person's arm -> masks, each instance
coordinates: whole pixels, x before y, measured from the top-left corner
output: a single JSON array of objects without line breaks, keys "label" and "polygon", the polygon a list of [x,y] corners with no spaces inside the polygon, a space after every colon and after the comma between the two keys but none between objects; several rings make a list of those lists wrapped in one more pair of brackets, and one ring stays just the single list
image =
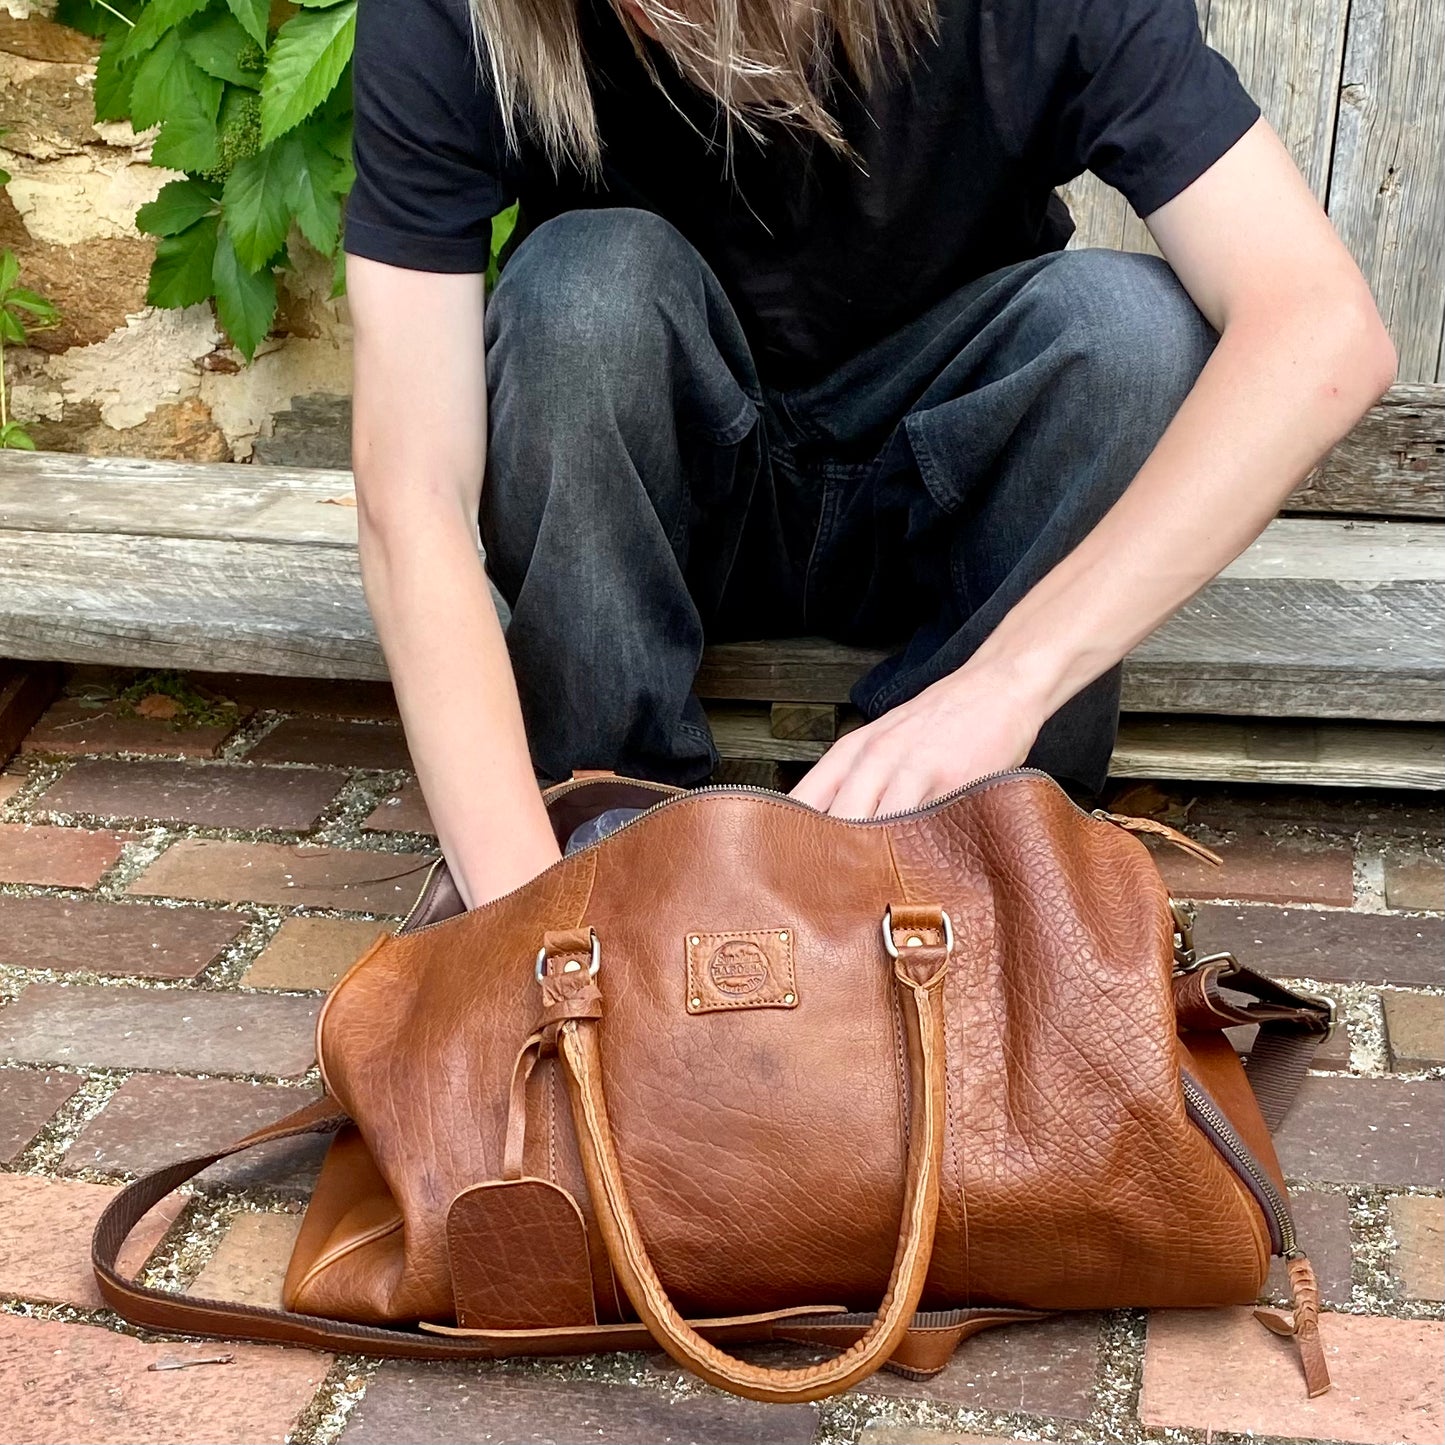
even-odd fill
[{"label": "person's arm", "polygon": [[483,327],[484,281],[482,275],[418,272],[349,255],[347,265],[348,294],[354,329],[353,453],[364,587],[393,682],[418,779],[450,870],[469,908],[527,882],[560,855],[532,771],[510,660],[479,556],[478,515],[487,433]]},{"label": "person's arm", "polygon": [[914,807],[977,777],[1021,764],[1043,722],[1082,687],[1105,672],[1250,545],[1307,473],[1353,426],[1394,379],[1396,355],[1364,280],[1272,129],[1260,120],[1200,178],[1145,219],[1159,246],[1200,310],[1220,334],[1220,341],[1185,402],[1130,486],[1092,532],[1014,607],[964,667],[880,718],[840,739],[794,790],[793,796],[838,816],[862,816]]}]

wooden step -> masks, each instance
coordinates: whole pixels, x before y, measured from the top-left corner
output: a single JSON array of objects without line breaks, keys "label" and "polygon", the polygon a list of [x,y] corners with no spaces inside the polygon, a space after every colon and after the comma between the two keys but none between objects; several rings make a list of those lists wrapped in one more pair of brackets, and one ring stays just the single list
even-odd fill
[{"label": "wooden step", "polygon": [[[1271,722],[1213,718],[1185,719],[1124,715],[1110,769],[1111,777],[1330,786],[1357,786],[1445,790],[1445,728],[1344,722]],[[820,758],[830,744],[773,737],[767,709],[718,703],[707,710],[719,756],[730,762],[780,762],[806,764]]]},{"label": "wooden step", "polygon": [[[363,598],[355,555],[356,517],[348,473],[0,453],[0,657],[342,678],[382,678],[386,671]],[[1445,522],[1289,517],[1275,521],[1256,544],[1126,660],[1125,706],[1130,711],[1430,721],[1438,719],[1445,671]],[[838,702],[878,656],[814,639],[733,644],[708,649],[697,686],[704,697],[766,702]]]}]

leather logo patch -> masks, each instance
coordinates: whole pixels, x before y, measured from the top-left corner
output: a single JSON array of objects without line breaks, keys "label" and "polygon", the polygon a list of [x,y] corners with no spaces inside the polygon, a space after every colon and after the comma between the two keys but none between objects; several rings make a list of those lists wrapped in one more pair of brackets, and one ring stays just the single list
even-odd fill
[{"label": "leather logo patch", "polygon": [[789,928],[718,933],[691,933],[686,936],[687,982],[687,1011],[699,1013],[728,1009],[795,1007],[798,1000],[793,967],[793,932]]}]

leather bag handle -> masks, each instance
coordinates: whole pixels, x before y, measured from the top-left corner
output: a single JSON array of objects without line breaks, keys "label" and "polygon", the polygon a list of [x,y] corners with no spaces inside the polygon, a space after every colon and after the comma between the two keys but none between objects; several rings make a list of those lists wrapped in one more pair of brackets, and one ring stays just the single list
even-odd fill
[{"label": "leather bag handle", "polygon": [[884,922],[904,1011],[911,1082],[911,1097],[906,1182],[901,1225],[890,1281],[873,1322],[854,1344],[832,1359],[801,1368],[773,1369],[751,1364],[723,1352],[691,1327],[672,1303],[651,1262],[627,1192],[610,1125],[602,1084],[596,1014],[567,1018],[560,1026],[557,1046],[564,1061],[584,1172],[603,1237],[619,1282],[654,1339],[674,1359],[714,1386],[751,1398],[774,1402],[803,1402],[822,1398],[852,1386],[880,1369],[903,1339],[922,1295],[930,1263],[938,1216],[946,1115],[945,1035],[942,996],[952,942],[951,929],[940,909],[891,909]]}]

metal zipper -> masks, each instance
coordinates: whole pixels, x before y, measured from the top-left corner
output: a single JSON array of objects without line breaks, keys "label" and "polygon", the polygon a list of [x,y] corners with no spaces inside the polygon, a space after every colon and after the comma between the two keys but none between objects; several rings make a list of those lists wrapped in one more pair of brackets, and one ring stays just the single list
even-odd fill
[{"label": "metal zipper", "polygon": [[[761,797],[822,816],[818,811],[776,790],[745,784],[705,784],[671,792],[670,786],[640,779],[622,778],[624,782],[646,788],[669,788],[669,794],[601,838],[577,850],[581,854],[604,843],[666,807],[706,792]],[[911,817],[925,816],[988,784],[1009,778],[1031,776],[1049,776],[1044,770],[1025,766],[986,774],[934,799],[917,809],[895,811],[866,818],[836,820],[859,826]],[[434,872],[445,860],[439,857],[432,866],[415,903],[397,930],[403,932],[420,907]],[[565,780],[550,790],[552,797],[563,796],[599,780],[591,778]],[[529,886],[530,882],[481,906],[486,908]],[[1069,803],[1083,816],[1101,822],[1079,806],[1061,789]],[[428,924],[415,933],[438,925]]]},{"label": "metal zipper", "polygon": [[1223,1112],[1193,1077],[1186,1072],[1180,1074],[1188,1113],[1239,1175],[1261,1207],[1269,1226],[1274,1253],[1285,1258],[1295,1258],[1300,1254],[1294,1223],[1284,1197],[1235,1130]]}]

